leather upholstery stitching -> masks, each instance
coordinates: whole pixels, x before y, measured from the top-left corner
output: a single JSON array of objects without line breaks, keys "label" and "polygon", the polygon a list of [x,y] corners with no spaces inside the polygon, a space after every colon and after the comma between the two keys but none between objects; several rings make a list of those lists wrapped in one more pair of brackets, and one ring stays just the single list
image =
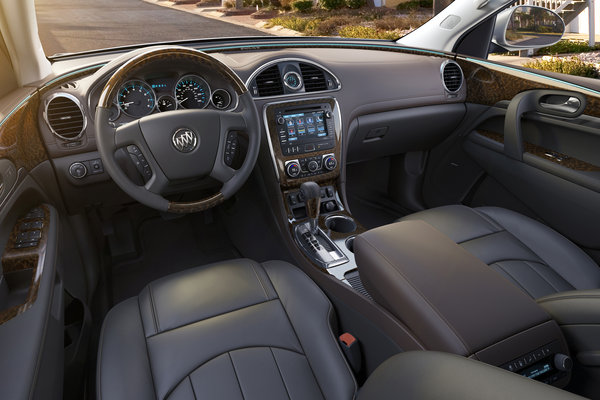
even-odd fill
[{"label": "leather upholstery stitching", "polygon": [[[146,354],[148,361],[148,367],[150,371],[150,375],[152,382],[152,388],[155,396],[153,397],[157,398],[155,381],[152,369],[152,363],[150,359],[150,353],[148,348],[148,344],[146,339],[144,339],[144,343],[146,350]],[[142,316],[141,307],[139,301],[139,295],[137,298],[138,313],[139,313],[140,322],[142,326],[142,333],[145,331],[144,326],[144,324]]]},{"label": "leather upholstery stitching", "polygon": [[496,235],[503,232],[509,232],[504,229],[502,229],[498,231],[485,234],[471,238],[467,239],[463,241],[457,241],[456,244],[460,245],[473,241],[484,238],[490,236]]},{"label": "leather upholstery stitching", "polygon": [[235,376],[239,387],[241,395],[242,393],[242,398],[245,399],[243,389],[239,380],[239,377],[232,358],[230,352],[227,352],[227,354],[231,363],[234,373]]},{"label": "leather upholstery stitching", "polygon": [[280,368],[276,358],[273,352],[271,347],[268,347],[270,352],[272,356],[280,376],[281,380],[286,391],[287,397],[291,400],[291,397],[287,386],[283,377],[283,375]]},{"label": "leather upholstery stitching", "polygon": [[199,323],[205,321],[228,314],[246,309],[247,308],[256,306],[274,301],[278,301],[278,299],[272,299],[274,300],[269,300],[244,306],[233,310],[223,312],[223,313],[212,315],[203,319],[198,320],[187,323],[165,330],[161,331],[154,335],[148,336],[147,339],[161,334],[170,332],[179,329],[183,328],[187,326]]},{"label": "leather upholstery stitching", "polygon": [[551,282],[544,276],[542,274],[540,271],[527,261],[523,261],[529,268],[536,272],[536,274],[540,276],[544,281],[548,283],[549,286],[553,288],[555,292],[557,292],[562,291],[559,289]]},{"label": "leather upholstery stitching", "polygon": [[161,333],[160,332],[160,327],[158,319],[158,315],[156,313],[155,305],[152,288],[151,284],[149,284],[148,287],[149,294],[151,306],[152,314],[153,319],[155,327],[155,334]]},{"label": "leather upholstery stitching", "polygon": [[[508,276],[511,282],[512,283],[519,287],[526,293],[531,297],[533,297],[532,293],[531,293],[523,286],[521,284],[511,273],[498,262],[493,263],[489,266],[495,265]],[[518,260],[516,261],[520,261],[522,260]]]},{"label": "leather upholstery stitching", "polygon": [[255,275],[263,290],[266,299],[269,300],[269,297],[261,279],[260,278],[257,272],[256,272],[254,263],[251,262],[250,264]]},{"label": "leather upholstery stitching", "polygon": [[478,209],[472,208],[467,208],[471,211],[476,214],[489,224],[497,229],[504,230],[506,230],[504,226],[490,216],[484,213],[486,212],[483,211]]},{"label": "leather upholstery stitching", "polygon": [[402,278],[420,297],[423,302],[428,305],[431,310],[436,314],[441,321],[445,323],[448,329],[453,332],[455,336],[459,341],[462,345],[465,352],[470,352],[470,351],[464,340],[462,338],[456,331],[453,326],[449,323],[439,310],[425,297],[421,291],[416,288],[405,276],[402,271],[397,268],[394,263],[389,260],[385,255],[380,252],[378,248],[373,245],[369,240],[363,237],[363,241],[367,244],[385,260]]},{"label": "leather upholstery stitching", "polygon": [[279,298],[277,301],[279,301],[290,326],[302,350],[304,356],[305,356],[310,368],[311,372],[320,391],[323,398],[326,398],[320,384],[314,372],[314,370],[311,364],[309,357],[307,357],[303,347],[302,342],[287,312],[287,310],[283,304],[279,295],[276,285],[274,285],[267,271],[265,270],[267,277],[269,280],[276,293]]},{"label": "leather upholstery stitching", "polygon": [[192,393],[194,397],[195,400],[199,399],[198,398],[195,392],[193,384],[191,380],[191,378],[189,374],[187,377],[189,381],[191,389],[192,389]]},{"label": "leather upholstery stitching", "polygon": [[[196,371],[205,365],[214,360],[226,354],[240,350],[258,348],[264,348],[267,346],[245,346],[247,347],[242,347],[231,349],[215,356],[207,360],[196,366],[184,377],[175,383],[171,389],[167,393],[166,398],[188,377]],[[306,355],[293,349],[276,346],[270,346],[269,348],[281,349],[287,351],[306,357]]]}]

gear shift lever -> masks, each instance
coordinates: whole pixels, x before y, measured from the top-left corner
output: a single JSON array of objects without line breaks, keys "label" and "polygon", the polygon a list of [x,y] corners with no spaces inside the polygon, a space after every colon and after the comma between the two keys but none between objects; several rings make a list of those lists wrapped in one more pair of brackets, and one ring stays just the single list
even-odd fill
[{"label": "gear shift lever", "polygon": [[310,181],[311,182],[306,182],[301,185],[300,190],[302,193],[305,202],[307,215],[309,219],[310,226],[310,230],[313,235],[317,233],[321,199],[320,194],[320,188],[318,184],[314,182]]}]

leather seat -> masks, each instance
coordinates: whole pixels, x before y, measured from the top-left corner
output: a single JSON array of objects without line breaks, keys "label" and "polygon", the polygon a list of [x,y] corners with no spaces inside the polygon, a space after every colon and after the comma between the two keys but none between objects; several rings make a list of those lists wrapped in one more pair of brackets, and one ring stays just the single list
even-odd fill
[{"label": "leather seat", "polygon": [[356,383],[332,331],[335,320],[334,311],[328,299],[312,281],[298,269],[285,262],[274,261],[261,264],[245,259],[204,266],[169,276],[149,284],[139,295],[114,306],[105,319],[100,342],[97,377],[97,393],[98,399],[213,399],[352,399],[356,392]]},{"label": "leather seat", "polygon": [[491,207],[470,208],[462,205],[453,205],[435,208],[410,215],[400,220],[423,220],[449,237],[469,252],[500,273],[531,296],[537,298],[562,291],[600,288],[600,269],[591,258],[578,247],[557,232],[534,220],[515,212],[503,208]]}]

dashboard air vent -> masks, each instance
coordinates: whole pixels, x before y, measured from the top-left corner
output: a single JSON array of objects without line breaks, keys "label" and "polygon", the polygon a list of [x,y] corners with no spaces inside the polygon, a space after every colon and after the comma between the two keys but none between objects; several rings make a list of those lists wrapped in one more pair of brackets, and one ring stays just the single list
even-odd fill
[{"label": "dashboard air vent", "polygon": [[256,77],[256,84],[258,89],[258,93],[260,97],[266,96],[270,96],[281,95],[284,93],[283,88],[280,71],[277,65],[271,67],[266,69],[262,72]]},{"label": "dashboard air vent", "polygon": [[452,61],[448,61],[443,67],[442,73],[443,83],[447,91],[451,93],[456,93],[460,89],[462,85],[463,79],[462,71],[458,64]]},{"label": "dashboard air vent", "polygon": [[321,91],[327,90],[327,84],[324,72],[318,68],[312,65],[303,63],[299,63],[300,68],[302,75],[306,92],[310,92]]},{"label": "dashboard air vent", "polygon": [[57,94],[48,101],[45,114],[46,120],[51,130],[55,135],[64,140],[73,140],[78,138],[82,133],[85,128],[86,122],[79,101],[74,96],[64,93]]}]

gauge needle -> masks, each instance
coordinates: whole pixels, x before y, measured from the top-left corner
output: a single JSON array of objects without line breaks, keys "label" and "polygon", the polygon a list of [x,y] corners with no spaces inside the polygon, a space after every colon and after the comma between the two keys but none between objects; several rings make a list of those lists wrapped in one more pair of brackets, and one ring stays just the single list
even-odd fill
[{"label": "gauge needle", "polygon": [[186,98],[182,100],[181,99],[180,103],[183,103],[189,99],[187,98]]},{"label": "gauge needle", "polygon": [[135,102],[132,101],[132,102],[123,103],[120,105],[124,106],[128,106],[135,103]]}]

